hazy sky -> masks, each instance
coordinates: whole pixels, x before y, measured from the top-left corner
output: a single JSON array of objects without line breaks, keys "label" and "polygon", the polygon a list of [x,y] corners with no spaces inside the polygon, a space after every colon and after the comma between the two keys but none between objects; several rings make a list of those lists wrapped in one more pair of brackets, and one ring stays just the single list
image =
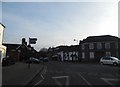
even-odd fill
[{"label": "hazy sky", "polygon": [[81,40],[89,36],[104,35],[110,34],[108,35],[118,36],[118,3],[114,2],[2,2],[2,22],[6,27],[4,33],[4,42],[9,43],[21,43],[21,38],[26,38],[28,42],[29,37],[34,37],[38,38],[37,44],[33,45],[37,50],[44,47],[49,47],[63,45],[74,45],[78,43],[72,40],[74,39]]}]

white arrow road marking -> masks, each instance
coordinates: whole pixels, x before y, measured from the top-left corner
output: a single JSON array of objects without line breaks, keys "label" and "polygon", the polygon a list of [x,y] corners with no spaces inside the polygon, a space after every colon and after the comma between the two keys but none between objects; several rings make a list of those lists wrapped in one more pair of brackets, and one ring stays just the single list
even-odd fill
[{"label": "white arrow road marking", "polygon": [[57,84],[57,85],[62,86],[60,85],[65,85],[63,84],[59,81],[58,80],[58,79],[62,79],[66,78],[66,85],[65,83],[66,87],[69,85],[70,85],[69,82],[69,76],[58,76],[56,77],[51,77],[54,79]]},{"label": "white arrow road marking", "polygon": [[110,85],[115,85],[109,81],[118,81],[118,79],[108,78],[101,78],[102,80],[106,82],[106,83]]}]

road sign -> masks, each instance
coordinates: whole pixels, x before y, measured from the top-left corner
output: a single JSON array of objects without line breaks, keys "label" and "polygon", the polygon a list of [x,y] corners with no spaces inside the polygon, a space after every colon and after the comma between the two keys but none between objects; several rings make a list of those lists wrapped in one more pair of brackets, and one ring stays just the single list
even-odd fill
[{"label": "road sign", "polygon": [[37,38],[29,38],[29,44],[36,44]]}]

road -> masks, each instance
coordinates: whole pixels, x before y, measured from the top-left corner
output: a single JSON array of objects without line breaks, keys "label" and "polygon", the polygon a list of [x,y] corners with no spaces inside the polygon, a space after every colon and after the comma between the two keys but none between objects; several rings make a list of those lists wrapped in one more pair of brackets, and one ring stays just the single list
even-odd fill
[{"label": "road", "polygon": [[92,64],[86,63],[87,64],[82,63],[68,62],[51,61],[47,62],[44,62],[44,67],[43,71],[36,76],[30,83],[30,85],[34,85],[34,87],[37,85],[59,85],[59,87],[62,87],[62,85],[66,86],[75,85],[86,85],[92,87],[94,85],[108,85],[110,86],[119,85],[120,81],[119,79],[120,77],[120,71],[119,67],[112,66],[108,65]]}]

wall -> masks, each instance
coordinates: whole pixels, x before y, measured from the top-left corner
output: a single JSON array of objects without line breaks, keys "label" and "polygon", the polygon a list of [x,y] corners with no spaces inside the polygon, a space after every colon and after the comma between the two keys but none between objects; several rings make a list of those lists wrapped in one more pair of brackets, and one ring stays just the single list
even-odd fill
[{"label": "wall", "polygon": [[0,22],[0,62],[2,62],[2,57],[3,59],[6,55],[6,47],[2,45],[3,37],[3,31],[4,27]]},{"label": "wall", "polygon": [[[93,42],[94,44],[94,48],[93,49],[89,49],[89,44],[91,43],[84,44],[86,43],[82,43],[85,45],[85,49],[82,49],[80,53],[79,51],[79,56],[82,60],[83,61],[90,61],[88,60],[99,62],[100,58],[106,56],[107,56],[106,52],[110,52],[110,56],[118,57],[119,56],[118,53],[119,55],[118,50],[116,43],[118,42],[114,41],[110,41],[104,42],[101,41],[102,47],[103,48],[99,49],[97,47],[97,42]],[[105,43],[109,43],[108,42],[110,43],[110,48],[109,49],[105,48]],[[94,57],[92,60],[90,57],[90,52],[94,52]],[[83,60],[82,56],[82,52],[86,53],[85,54],[85,58]],[[99,43],[99,42],[98,41],[98,43]],[[82,44],[81,43],[81,45],[82,45]]]},{"label": "wall", "polygon": [[0,45],[2,45],[3,35],[3,28],[4,28],[0,23]]}]

